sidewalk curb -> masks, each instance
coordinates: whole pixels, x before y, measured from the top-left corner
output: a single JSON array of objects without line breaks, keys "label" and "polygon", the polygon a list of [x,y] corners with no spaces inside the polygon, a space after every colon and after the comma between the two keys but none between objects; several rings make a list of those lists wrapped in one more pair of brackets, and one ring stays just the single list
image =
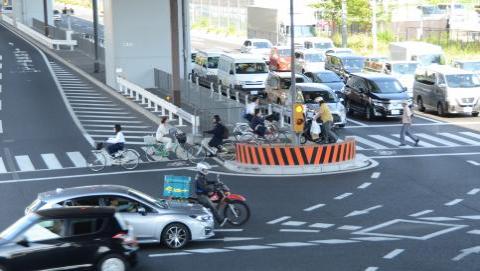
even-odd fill
[{"label": "sidewalk curb", "polygon": [[304,176],[313,175],[327,175],[345,173],[360,171],[369,169],[377,166],[379,163],[374,160],[367,157],[362,154],[357,154],[356,158],[352,161],[336,163],[325,165],[299,166],[270,166],[248,165],[238,163],[234,161],[227,161],[223,163],[224,167],[233,172],[242,173],[244,175],[259,176],[263,176],[267,177],[271,176],[278,177]]},{"label": "sidewalk curb", "polygon": [[103,91],[112,96],[120,102],[126,105],[135,111],[141,114],[156,124],[160,122],[160,118],[151,112],[139,105],[135,102],[126,98],[121,94],[114,89],[95,78],[72,63],[66,60],[48,48],[42,45],[37,43],[27,35],[8,25],[0,21],[3,26],[15,34],[21,37],[37,47],[43,52],[61,63],[75,72],[80,76],[84,78],[89,81]]}]

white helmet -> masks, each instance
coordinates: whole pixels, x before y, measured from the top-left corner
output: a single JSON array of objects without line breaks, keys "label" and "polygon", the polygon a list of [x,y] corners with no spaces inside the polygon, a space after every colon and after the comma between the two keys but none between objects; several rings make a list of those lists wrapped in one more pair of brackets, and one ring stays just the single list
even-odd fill
[{"label": "white helmet", "polygon": [[205,162],[201,162],[196,165],[196,167],[197,171],[205,175],[208,174],[208,170],[212,169],[211,168],[211,166],[207,163]]},{"label": "white helmet", "polygon": [[316,98],[315,99],[314,101],[318,103],[324,100],[323,97],[320,96]]}]

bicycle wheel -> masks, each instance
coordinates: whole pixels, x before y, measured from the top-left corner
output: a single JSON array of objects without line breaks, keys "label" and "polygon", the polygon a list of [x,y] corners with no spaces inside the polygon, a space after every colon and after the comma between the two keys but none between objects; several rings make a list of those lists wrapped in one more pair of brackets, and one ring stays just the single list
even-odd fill
[{"label": "bicycle wheel", "polygon": [[227,142],[229,143],[225,143],[221,146],[223,150],[217,155],[221,158],[226,161],[231,161],[235,160],[236,156],[236,145],[232,142]]},{"label": "bicycle wheel", "polygon": [[278,136],[276,140],[278,143],[282,143],[285,144],[290,142],[290,138],[289,140],[288,135],[286,132],[280,132],[279,131]]},{"label": "bicycle wheel", "polygon": [[96,151],[92,151],[91,155],[90,153],[87,159],[87,165],[91,170],[96,172],[99,171],[103,170],[105,168],[107,161],[107,159],[103,153]]},{"label": "bicycle wheel", "polygon": [[195,144],[195,145],[190,146],[187,150],[188,156],[188,160],[193,163],[197,163],[202,161],[206,159],[207,153],[203,146]]},{"label": "bicycle wheel", "polygon": [[251,132],[245,132],[241,134],[236,134],[235,137],[238,142],[253,142],[255,139],[255,134]]},{"label": "bicycle wheel", "polygon": [[125,150],[125,151],[120,159],[121,159],[121,165],[124,169],[131,170],[135,169],[138,166],[139,162],[139,155],[136,151],[131,149],[130,149]]},{"label": "bicycle wheel", "polygon": [[185,144],[181,145],[177,144],[175,148],[175,152],[177,159],[182,160],[188,160],[188,154],[186,150],[187,147],[189,147]]},{"label": "bicycle wheel", "polygon": [[156,148],[152,145],[144,147],[145,156],[147,160],[147,161],[151,162],[155,162],[157,160],[154,157],[156,153]]},{"label": "bicycle wheel", "polygon": [[265,138],[270,142],[272,142],[276,141],[279,135],[279,130],[277,126],[273,124],[269,124],[266,128],[267,128],[267,130],[265,134]]}]

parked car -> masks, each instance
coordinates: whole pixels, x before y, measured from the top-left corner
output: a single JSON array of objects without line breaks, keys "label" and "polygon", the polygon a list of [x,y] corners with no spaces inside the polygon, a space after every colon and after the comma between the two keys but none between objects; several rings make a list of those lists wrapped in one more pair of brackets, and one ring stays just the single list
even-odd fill
[{"label": "parked car", "polygon": [[388,58],[383,56],[366,56],[365,59],[365,69],[378,69],[382,64],[388,60]]},{"label": "parked car", "polygon": [[1,8],[1,13],[6,14],[11,14],[13,11],[13,7],[10,5],[6,5]]},{"label": "parked car", "polygon": [[269,40],[265,39],[247,39],[242,45],[239,52],[244,53],[257,54],[263,56],[264,60],[268,62],[272,46],[271,42]]},{"label": "parked car", "polygon": [[474,72],[480,75],[480,60],[455,60],[451,63],[453,67],[469,71]]},{"label": "parked car", "polygon": [[115,212],[114,208],[71,207],[63,208],[48,209],[30,213],[18,220],[0,234],[0,270],[4,271],[27,270],[78,270],[79,268],[102,271],[115,270],[125,270],[136,265],[138,245],[127,226]]},{"label": "parked car", "polygon": [[160,242],[169,248],[178,249],[184,247],[190,240],[199,240],[208,238],[214,235],[213,229],[214,223],[211,213],[201,205],[188,203],[182,204],[170,205],[154,198],[141,192],[128,187],[115,185],[94,185],[89,186],[60,189],[39,194],[37,198],[25,211],[27,214],[35,211],[49,208],[71,206],[110,206],[115,207],[121,217],[134,228],[134,231],[139,243],[151,243]]},{"label": "parked car", "polygon": [[54,21],[61,21],[62,19],[61,13],[60,11],[55,9],[54,11],[53,9],[53,17],[52,17]]},{"label": "parked car", "polygon": [[[270,72],[267,80],[265,93],[266,93],[268,102],[285,105],[289,99],[290,94],[291,78],[291,72],[277,72],[273,71]],[[296,74],[296,83],[300,83],[311,82],[309,78],[301,74]]]},{"label": "parked car", "polygon": [[351,73],[363,72],[364,67],[365,59],[364,57],[350,54],[327,54],[326,59],[325,65],[325,69],[335,72],[338,75],[346,82],[348,79]]},{"label": "parked car", "polygon": [[370,120],[376,117],[400,117],[403,113],[402,101],[408,100],[410,105],[412,102],[405,89],[395,77],[389,75],[370,73],[354,73],[348,80],[345,87],[346,107],[348,114],[359,113],[365,116],[366,119]]},{"label": "parked car", "polygon": [[381,62],[367,62],[365,67],[365,71],[375,72],[387,74],[391,75],[397,78],[401,82],[403,86],[407,88],[407,93],[411,99],[413,97],[413,84],[416,70],[419,66],[418,62],[412,61],[383,61]]},{"label": "parked car", "polygon": [[307,50],[295,51],[295,73],[304,73],[308,71],[313,71],[320,70],[324,69],[325,65],[325,57],[322,51],[314,49],[309,49]]},{"label": "parked car", "polygon": [[271,51],[270,58],[269,66],[271,70],[276,71],[290,71],[291,69],[291,48],[287,46],[274,46]]},{"label": "parked car", "polygon": [[260,95],[264,97],[265,83],[268,76],[269,70],[264,60],[259,56],[247,54],[222,54],[219,60],[219,66],[217,79],[218,84],[235,89],[244,91],[251,95]]},{"label": "parked car", "polygon": [[332,48],[325,51],[326,56],[327,55],[330,54],[354,54],[354,51],[352,49],[348,48]]},{"label": "parked car", "polygon": [[346,111],[341,98],[338,98],[334,91],[327,86],[323,84],[315,83],[298,83],[296,87],[300,97],[307,108],[313,111],[319,108],[319,104],[314,100],[318,97],[322,97],[327,103],[332,114],[333,118],[334,125],[340,127],[345,127],[347,122],[346,115]]},{"label": "parked car", "polygon": [[308,38],[304,39],[303,44],[305,49],[314,49],[323,50],[323,51],[335,48],[335,47],[332,40],[328,38],[312,37],[314,38]]},{"label": "parked car", "polygon": [[201,50],[196,55],[195,62],[192,73],[194,80],[198,77],[199,79],[199,83],[203,85],[209,86],[211,82],[217,81],[218,69],[218,64],[220,56],[222,52],[214,50]]},{"label": "parked car", "polygon": [[344,95],[343,91],[345,84],[341,78],[335,73],[331,71],[327,70],[320,70],[322,71],[310,72],[305,73],[305,77],[306,76],[312,80],[312,82],[317,83],[321,83],[328,86],[336,93],[339,98],[345,98]]},{"label": "parked car", "polygon": [[475,73],[443,65],[439,65],[426,68],[418,69],[415,78],[413,93],[418,107],[421,112],[429,109],[436,110],[438,115],[443,116],[450,114],[469,114],[475,117],[479,115],[480,109],[480,77]]}]

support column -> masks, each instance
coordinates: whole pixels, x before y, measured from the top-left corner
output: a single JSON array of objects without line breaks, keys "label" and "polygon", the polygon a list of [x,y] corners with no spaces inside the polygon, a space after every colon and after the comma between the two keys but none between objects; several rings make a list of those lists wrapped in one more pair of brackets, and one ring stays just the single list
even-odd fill
[{"label": "support column", "polygon": [[[43,0],[12,0],[13,15],[16,20],[31,27],[32,25],[32,19],[34,18],[41,21],[44,21],[44,5]],[[53,0],[47,0],[47,11],[49,12],[48,17],[48,25],[54,25],[53,18]]]}]

